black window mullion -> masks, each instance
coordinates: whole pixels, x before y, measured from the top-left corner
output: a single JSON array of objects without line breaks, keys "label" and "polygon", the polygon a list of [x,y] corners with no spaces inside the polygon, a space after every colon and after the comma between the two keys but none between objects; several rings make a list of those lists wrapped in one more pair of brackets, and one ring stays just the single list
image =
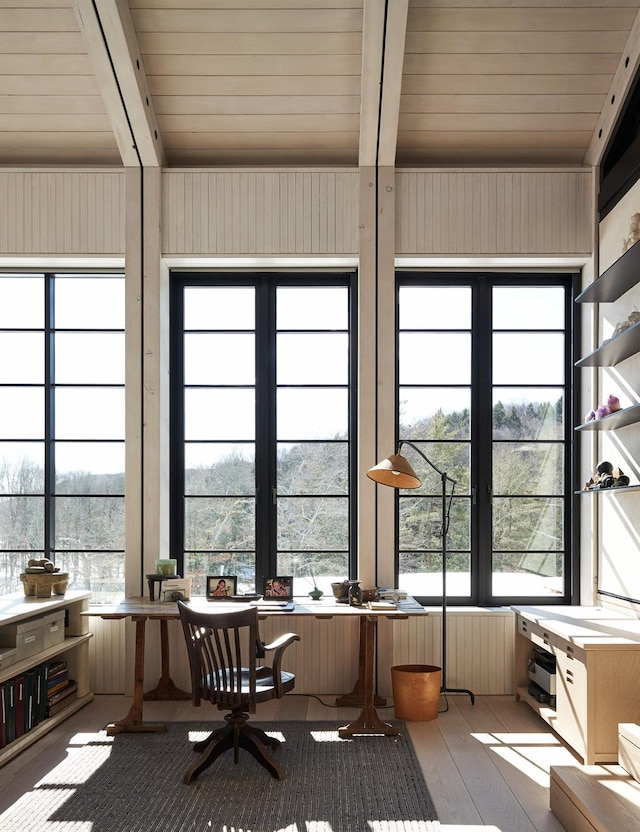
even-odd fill
[{"label": "black window mullion", "polygon": [[46,274],[45,279],[44,360],[45,364],[44,427],[44,442],[45,446],[44,459],[44,486],[45,490],[44,503],[44,556],[54,560],[55,538],[55,446],[54,442],[55,434],[55,337],[54,333],[55,311],[55,278],[53,274]]},{"label": "black window mullion", "polygon": [[256,566],[257,588],[261,586],[261,577],[276,574],[276,536],[277,532],[276,507],[276,429],[275,424],[276,402],[275,377],[275,307],[276,287],[271,280],[258,277],[256,284],[255,303],[256,336],[255,340],[256,360],[255,416],[256,430]]}]

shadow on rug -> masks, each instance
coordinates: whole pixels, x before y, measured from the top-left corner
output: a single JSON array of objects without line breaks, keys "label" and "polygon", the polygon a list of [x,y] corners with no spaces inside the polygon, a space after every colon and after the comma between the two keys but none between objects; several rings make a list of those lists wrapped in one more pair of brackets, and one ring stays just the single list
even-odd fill
[{"label": "shadow on rug", "polygon": [[4,832],[161,832],[431,832],[440,826],[410,740],[401,723],[398,737],[366,736],[341,741],[336,723],[290,722],[260,724],[283,743],[273,753],[285,769],[285,780],[277,781],[246,752],[241,750],[239,764],[233,765],[233,752],[227,752],[188,786],[182,783],[183,773],[195,758],[190,744],[206,735],[212,723],[170,722],[164,734],[121,734],[111,737],[100,731],[84,746],[69,750],[69,757],[40,781],[35,788],[0,817],[0,828]]}]

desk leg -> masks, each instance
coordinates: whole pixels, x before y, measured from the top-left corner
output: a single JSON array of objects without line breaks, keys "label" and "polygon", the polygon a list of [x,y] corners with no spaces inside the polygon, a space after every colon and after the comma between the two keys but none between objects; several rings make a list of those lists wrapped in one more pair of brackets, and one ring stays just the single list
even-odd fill
[{"label": "desk leg", "polygon": [[[366,641],[369,636],[368,629],[364,624],[365,618],[360,618],[359,645],[359,661],[358,678],[353,688],[349,693],[337,698],[335,704],[338,706],[363,706],[365,699],[365,693],[366,687],[364,681],[366,673],[366,668],[367,646]],[[386,699],[374,692],[374,705],[383,706],[386,704]]]},{"label": "desk leg", "polygon": [[133,703],[126,717],[114,723],[107,725],[106,731],[109,736],[119,733],[150,732],[166,732],[166,725],[145,723],[142,718],[143,712],[144,655],[145,651],[145,632],[146,616],[131,616],[136,624],[135,658],[134,673],[134,690]]},{"label": "desk leg", "polygon": [[160,619],[161,651],[161,662],[162,670],[161,677],[156,687],[152,690],[144,694],[144,699],[148,701],[187,700],[191,700],[191,694],[178,688],[170,677],[169,643],[168,638],[168,621],[164,619]]},{"label": "desk leg", "polygon": [[363,700],[363,706],[358,718],[344,727],[340,728],[338,733],[341,738],[347,738],[363,734],[373,734],[396,735],[400,732],[389,723],[381,721],[375,709],[374,680],[375,647],[377,624],[377,616],[363,615],[360,619],[360,635],[359,680],[351,694],[336,700],[336,704],[351,704],[353,696],[358,688]]}]

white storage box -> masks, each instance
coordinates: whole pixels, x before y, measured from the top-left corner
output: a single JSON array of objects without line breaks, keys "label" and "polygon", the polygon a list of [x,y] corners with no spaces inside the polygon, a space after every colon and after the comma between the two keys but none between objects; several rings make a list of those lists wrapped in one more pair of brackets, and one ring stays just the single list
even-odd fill
[{"label": "white storage box", "polygon": [[51,647],[64,641],[65,635],[65,610],[59,610],[43,616],[43,645],[44,649]]},{"label": "white storage box", "polygon": [[0,647],[0,670],[7,668],[14,664],[17,660],[17,650],[14,648]]},{"label": "white storage box", "polygon": [[15,648],[17,652],[16,662],[42,652],[44,642],[43,617],[39,616],[12,624],[0,626],[0,650],[4,647]]}]

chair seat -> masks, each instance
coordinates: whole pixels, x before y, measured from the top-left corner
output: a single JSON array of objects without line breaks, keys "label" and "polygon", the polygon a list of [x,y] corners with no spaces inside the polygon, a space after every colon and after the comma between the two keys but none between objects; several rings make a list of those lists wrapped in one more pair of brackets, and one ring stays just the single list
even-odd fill
[{"label": "chair seat", "polygon": [[[272,668],[268,667],[257,667],[256,673],[255,697],[258,702],[265,701],[274,698],[275,683]],[[240,692],[243,698],[249,697],[251,693],[250,680],[250,670],[242,667],[240,676],[241,686]],[[295,684],[295,675],[285,671],[280,671],[280,677],[283,691],[287,692],[293,689]],[[207,676],[207,683],[211,686],[211,677]],[[229,673],[227,672],[227,681],[229,678]]]}]

